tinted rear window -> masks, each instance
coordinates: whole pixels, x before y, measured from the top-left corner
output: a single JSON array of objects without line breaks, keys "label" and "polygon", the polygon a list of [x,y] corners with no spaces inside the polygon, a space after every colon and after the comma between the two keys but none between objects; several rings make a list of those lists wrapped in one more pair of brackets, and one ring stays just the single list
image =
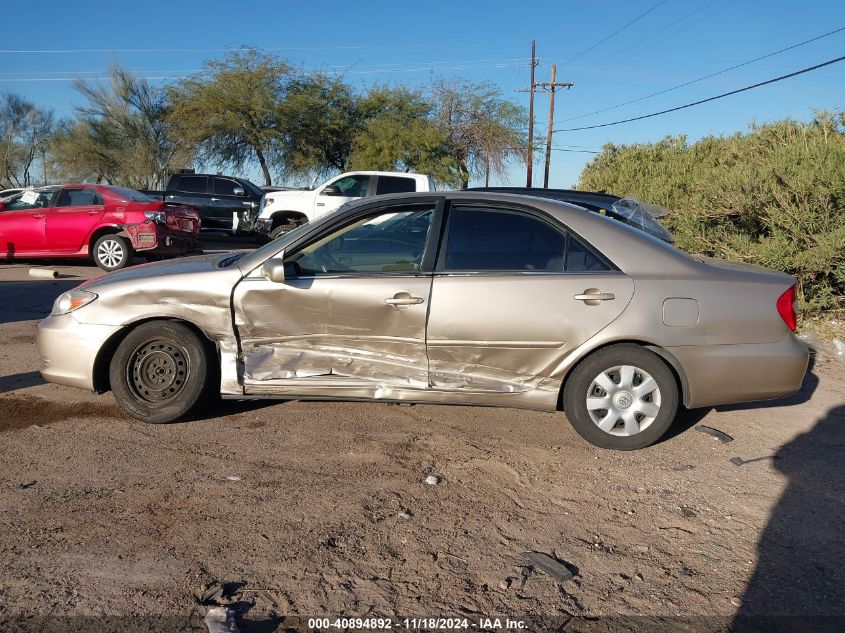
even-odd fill
[{"label": "tinted rear window", "polygon": [[116,194],[122,201],[137,202],[155,202],[156,199],[146,194],[129,188],[121,187],[109,186],[108,190]]},{"label": "tinted rear window", "polygon": [[384,176],[378,176],[376,195],[395,193],[414,192],[416,189],[415,180],[411,178]]},{"label": "tinted rear window", "polygon": [[88,206],[95,205],[103,205],[102,197],[93,189],[84,188],[86,189],[63,189],[60,193],[55,206],[60,207]]},{"label": "tinted rear window", "polygon": [[481,271],[490,270],[563,272],[566,243],[566,234],[538,218],[524,213],[497,210],[457,208],[452,211],[449,225],[445,269],[455,271]]},{"label": "tinted rear window", "polygon": [[206,177],[202,176],[180,176],[178,180],[177,191],[188,193],[207,193]]}]

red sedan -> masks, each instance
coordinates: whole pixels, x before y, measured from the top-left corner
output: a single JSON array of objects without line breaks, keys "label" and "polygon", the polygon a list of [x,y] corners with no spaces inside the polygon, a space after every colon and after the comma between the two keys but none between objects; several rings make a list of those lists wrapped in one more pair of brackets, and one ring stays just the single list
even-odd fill
[{"label": "red sedan", "polygon": [[127,267],[135,253],[152,258],[176,256],[199,251],[200,220],[198,210],[191,206],[167,203],[128,188],[86,184],[47,187],[25,191],[0,201],[0,257],[7,259],[53,257],[93,258],[102,269],[109,271]]}]

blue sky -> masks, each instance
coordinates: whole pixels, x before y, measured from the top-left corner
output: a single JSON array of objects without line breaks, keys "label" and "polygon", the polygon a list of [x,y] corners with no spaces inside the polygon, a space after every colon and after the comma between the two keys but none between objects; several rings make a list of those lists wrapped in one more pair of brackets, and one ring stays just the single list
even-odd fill
[{"label": "blue sky", "polygon": [[[307,67],[343,73],[348,81],[361,88],[380,82],[422,85],[437,77],[461,76],[473,81],[494,81],[510,97],[527,104],[527,95],[516,91],[528,84],[530,41],[537,40],[538,81],[547,81],[552,62],[557,64],[558,81],[574,81],[575,88],[557,95],[556,127],[596,124],[636,116],[701,99],[845,55],[845,32],[669,93],[614,110],[570,121],[564,120],[647,95],[797,43],[845,25],[845,3],[841,0],[663,0],[622,0],[504,2],[467,0],[447,2],[296,2],[218,1],[73,2],[47,0],[15,4],[15,22],[5,28],[0,51],[0,91],[15,92],[68,116],[81,101],[68,80],[79,75],[99,78],[115,62],[163,84],[197,70],[206,58],[225,56],[225,49],[246,45],[267,49]],[[555,146],[572,150],[596,150],[606,143],[648,142],[672,134],[686,134],[692,141],[708,134],[727,134],[747,129],[748,124],[790,117],[808,120],[814,109],[845,110],[845,66],[843,62],[800,77],[676,113],[609,128],[555,134]],[[554,151],[550,186],[570,187],[593,153]],[[549,98],[539,93],[536,100],[536,126],[546,129]],[[496,184],[525,184],[524,165],[515,165]],[[599,46],[593,45],[653,7],[647,14]],[[535,184],[542,183],[542,155],[538,151]]]}]

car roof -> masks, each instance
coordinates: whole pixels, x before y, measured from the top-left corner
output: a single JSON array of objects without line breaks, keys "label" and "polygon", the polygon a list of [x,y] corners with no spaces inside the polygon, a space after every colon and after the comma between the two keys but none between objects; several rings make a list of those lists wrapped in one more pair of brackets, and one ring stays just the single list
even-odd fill
[{"label": "car roof", "polygon": [[530,187],[501,186],[499,187],[475,187],[465,189],[468,191],[477,191],[511,193],[520,193],[526,195],[533,195],[541,197],[554,198],[565,198],[606,201],[611,203],[621,199],[621,197],[604,191],[593,191]]}]

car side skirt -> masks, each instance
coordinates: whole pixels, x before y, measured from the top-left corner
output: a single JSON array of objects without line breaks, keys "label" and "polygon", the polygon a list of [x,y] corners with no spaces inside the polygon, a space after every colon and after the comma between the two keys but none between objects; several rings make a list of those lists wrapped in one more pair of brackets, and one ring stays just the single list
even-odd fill
[{"label": "car side skirt", "polygon": [[557,407],[560,383],[556,382],[529,391],[519,392],[475,392],[463,390],[425,389],[408,388],[372,383],[362,383],[341,385],[315,384],[308,385],[304,380],[300,383],[289,385],[262,385],[260,391],[247,387],[242,394],[222,394],[222,398],[231,399],[269,398],[274,399],[325,399],[349,401],[397,402],[504,407],[528,409],[542,411],[555,411]]}]

